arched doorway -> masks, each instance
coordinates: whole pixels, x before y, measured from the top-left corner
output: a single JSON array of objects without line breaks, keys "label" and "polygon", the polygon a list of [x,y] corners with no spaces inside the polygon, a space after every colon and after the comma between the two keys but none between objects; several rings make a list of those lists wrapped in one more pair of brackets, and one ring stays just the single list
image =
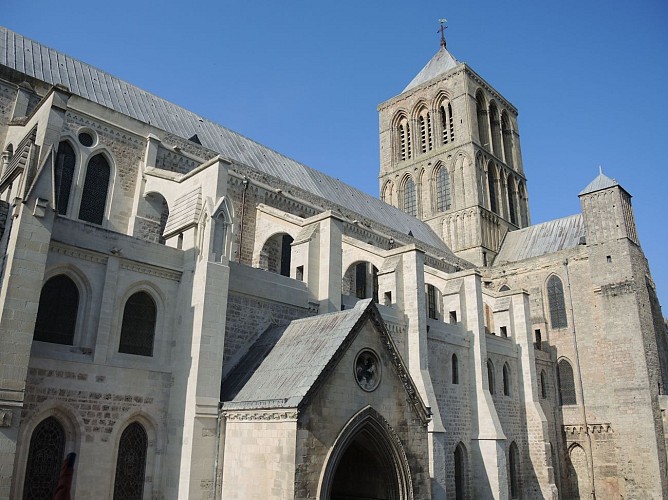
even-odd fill
[{"label": "arched doorway", "polygon": [[374,409],[368,407],[351,420],[342,432],[330,454],[321,485],[320,492],[320,500],[405,500],[413,498],[408,465],[401,443],[382,417]]}]

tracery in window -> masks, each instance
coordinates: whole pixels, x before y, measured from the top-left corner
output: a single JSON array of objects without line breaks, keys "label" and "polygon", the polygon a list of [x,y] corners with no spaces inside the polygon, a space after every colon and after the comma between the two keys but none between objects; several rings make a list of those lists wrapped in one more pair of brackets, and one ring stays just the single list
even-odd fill
[{"label": "tracery in window", "polygon": [[40,500],[52,498],[58,482],[60,469],[64,459],[65,441],[65,430],[55,417],[48,417],[37,425],[31,435],[23,491],[23,500]]},{"label": "tracery in window", "polygon": [[568,327],[564,296],[564,292],[562,282],[558,276],[553,275],[548,279],[547,286],[548,301],[550,312],[551,326],[556,329]]},{"label": "tracery in window", "polygon": [[114,486],[114,500],[141,500],[143,496],[148,443],[147,433],[141,424],[134,422],[126,427],[121,436],[119,443]]},{"label": "tracery in window", "polygon": [[86,172],[79,213],[79,219],[96,224],[102,224],[105,210],[110,176],[110,166],[106,158],[101,154],[97,154],[89,160]]},{"label": "tracery in window", "polygon": [[58,275],[49,279],[43,286],[41,291],[34,333],[34,340],[58,344],[73,345],[79,304],[79,291],[75,283],[65,275]]},{"label": "tracery in window", "polygon": [[403,197],[404,211],[409,214],[415,216],[417,215],[416,190],[414,181],[409,177],[405,180],[404,187],[404,195]]},{"label": "tracery in window", "polygon": [[152,356],[153,354],[156,319],[157,315],[156,305],[152,297],[147,293],[142,291],[134,294],[128,299],[125,305],[122,323],[119,348],[119,352],[124,353],[146,356]]},{"label": "tracery in window", "polygon": [[560,405],[572,405],[577,404],[574,375],[572,367],[570,363],[565,359],[563,359],[558,362],[557,368],[558,384]]},{"label": "tracery in window", "polygon": [[54,177],[54,181],[56,208],[58,214],[65,215],[67,211],[76,162],[76,155],[71,145],[67,141],[63,141],[59,144],[56,159]]},{"label": "tracery in window", "polygon": [[436,200],[437,210],[441,212],[451,209],[451,186],[449,172],[445,166],[441,166],[437,171],[436,176]]}]

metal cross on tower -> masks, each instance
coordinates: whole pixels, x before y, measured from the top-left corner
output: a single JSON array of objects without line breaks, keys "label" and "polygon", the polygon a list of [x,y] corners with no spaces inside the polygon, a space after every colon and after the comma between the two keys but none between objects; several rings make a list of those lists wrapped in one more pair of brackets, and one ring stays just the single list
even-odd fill
[{"label": "metal cross on tower", "polygon": [[441,47],[445,48],[446,46],[446,42],[445,38],[444,33],[447,28],[446,23],[447,23],[447,19],[443,18],[439,19],[440,27],[438,31],[441,35],[441,42],[440,40]]}]

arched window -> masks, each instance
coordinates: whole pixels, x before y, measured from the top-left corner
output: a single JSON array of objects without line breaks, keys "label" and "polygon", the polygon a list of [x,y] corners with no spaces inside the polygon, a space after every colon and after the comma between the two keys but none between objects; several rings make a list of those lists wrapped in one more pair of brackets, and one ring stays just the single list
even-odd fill
[{"label": "arched window", "polygon": [[404,194],[403,199],[404,211],[409,214],[414,216],[418,215],[417,214],[416,191],[414,182],[409,176],[404,183]]},{"label": "arched window", "polygon": [[540,390],[541,398],[545,399],[547,396],[547,388],[546,375],[544,370],[542,370],[540,374]]},{"label": "arched window", "polygon": [[288,277],[290,276],[291,264],[291,254],[293,239],[288,233],[279,233],[270,237],[264,244],[260,256],[259,267],[266,270]]},{"label": "arched window", "polygon": [[495,155],[499,158],[503,158],[501,147],[501,140],[500,121],[498,109],[494,102],[491,102],[489,109],[489,118],[492,137],[492,141],[493,151]]},{"label": "arched window", "polygon": [[74,151],[68,141],[63,141],[59,144],[56,159],[54,177],[55,197],[57,213],[61,215],[65,215],[67,211],[75,168],[76,160],[76,156]]},{"label": "arched window", "polygon": [[558,362],[557,371],[560,405],[573,405],[577,404],[574,376],[571,364],[567,360],[563,359]]},{"label": "arched window", "polygon": [[420,130],[421,146],[421,152],[424,153],[432,149],[433,145],[432,142],[431,119],[429,112],[425,109],[420,112],[419,121]]},{"label": "arched window", "polygon": [[75,283],[68,277],[64,275],[58,275],[49,279],[42,288],[39,303],[34,334],[34,340],[67,345],[73,345],[79,304],[79,292]]},{"label": "arched window", "polygon": [[105,210],[110,176],[110,166],[106,158],[101,154],[97,154],[90,159],[87,166],[78,219],[96,224],[102,224]]},{"label": "arched window", "polygon": [[495,172],[493,167],[490,162],[488,166],[487,178],[488,182],[488,189],[490,204],[490,210],[498,215],[498,210],[496,190],[496,177]]},{"label": "arched window", "polygon": [[166,199],[159,193],[156,192],[146,193],[145,200],[145,218],[152,222],[151,226],[147,232],[148,239],[161,244],[165,244],[164,232],[169,215],[169,209]]},{"label": "arched window", "polygon": [[426,288],[427,310],[428,318],[433,319],[438,319],[437,293],[436,288],[430,284],[426,284]]},{"label": "arched window", "polygon": [[487,372],[488,380],[489,392],[492,394],[496,393],[495,392],[495,388],[494,367],[492,361],[488,359],[487,362]]},{"label": "arched window", "polygon": [[567,318],[565,304],[563,287],[562,282],[558,276],[553,275],[548,279],[547,286],[548,302],[549,306],[551,323],[552,328],[563,328],[567,327]]},{"label": "arched window", "polygon": [[525,227],[528,226],[528,219],[527,202],[526,191],[524,185],[521,181],[518,184],[518,188],[519,216],[521,227]]},{"label": "arched window", "polygon": [[152,297],[147,293],[142,291],[134,294],[128,299],[125,305],[122,324],[119,348],[119,352],[124,353],[146,356],[153,356],[153,350],[157,312],[156,305]]},{"label": "arched window", "polygon": [[65,443],[65,430],[55,417],[48,417],[37,425],[32,434],[30,441],[23,491],[23,500],[40,500],[52,498],[58,482],[60,469],[64,459]]},{"label": "arched window", "polygon": [[479,91],[476,95],[476,113],[478,125],[478,130],[480,143],[483,148],[490,150],[489,138],[488,133],[489,126],[486,105],[482,92]]},{"label": "arched window", "polygon": [[452,384],[459,384],[459,373],[458,360],[457,356],[453,352],[452,359],[452,372],[451,376]]},{"label": "arched window", "polygon": [[507,196],[510,220],[513,224],[517,225],[516,207],[515,198],[514,182],[510,174],[507,178]]},{"label": "arched window", "polygon": [[382,200],[387,203],[389,204],[393,204],[393,200],[394,184],[390,181],[388,181],[384,186],[382,192]]},{"label": "arched window", "polygon": [[357,298],[363,299],[366,297],[367,289],[367,262],[361,262],[356,264],[355,271],[355,294]]},{"label": "arched window", "polygon": [[450,142],[454,141],[454,121],[453,117],[451,104],[448,102],[444,102],[439,109],[441,120],[441,124],[443,133],[442,137],[442,141],[444,145]]},{"label": "arched window", "polygon": [[514,441],[510,444],[508,461],[509,467],[509,476],[510,498],[515,499],[520,498],[520,483],[519,478],[520,470],[519,449]]},{"label": "arched window", "polygon": [[447,169],[445,166],[441,166],[438,170],[436,176],[436,199],[437,211],[442,212],[451,209],[451,187],[449,174]]},{"label": "arched window", "polygon": [[143,497],[148,441],[147,433],[141,424],[134,422],[126,427],[121,436],[119,443],[114,486],[114,500],[141,500]]},{"label": "arched window", "polygon": [[505,363],[503,369],[503,387],[504,395],[506,396],[510,396],[511,394],[511,386],[510,373],[510,369],[507,363]]},{"label": "arched window", "polygon": [[280,274],[284,276],[290,277],[291,259],[291,246],[294,240],[290,235],[284,234],[281,241],[281,251]]},{"label": "arched window", "polygon": [[507,115],[504,110],[502,114],[501,124],[503,140],[504,158],[506,164],[512,168],[513,167],[512,142],[512,131],[510,127],[509,120]]},{"label": "arched window", "polygon": [[466,497],[468,469],[466,447],[460,442],[457,446],[454,453],[455,475],[455,500],[464,500]]}]

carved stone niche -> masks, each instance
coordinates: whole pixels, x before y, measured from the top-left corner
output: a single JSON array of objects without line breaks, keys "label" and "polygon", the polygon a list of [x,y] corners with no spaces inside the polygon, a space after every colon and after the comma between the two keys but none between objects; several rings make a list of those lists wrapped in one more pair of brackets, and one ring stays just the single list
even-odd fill
[{"label": "carved stone niche", "polygon": [[0,427],[11,427],[13,414],[11,410],[5,409],[0,409]]}]

